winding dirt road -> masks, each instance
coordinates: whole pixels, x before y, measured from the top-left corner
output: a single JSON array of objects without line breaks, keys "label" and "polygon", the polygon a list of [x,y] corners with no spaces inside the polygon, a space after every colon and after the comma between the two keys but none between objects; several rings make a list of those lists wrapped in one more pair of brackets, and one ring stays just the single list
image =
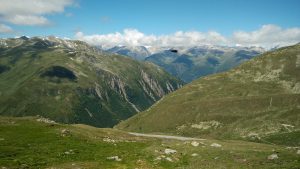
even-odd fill
[{"label": "winding dirt road", "polygon": [[176,136],[164,135],[150,134],[138,133],[130,132],[128,133],[135,136],[148,137],[155,138],[170,139],[178,140],[183,141],[201,140],[207,140],[205,139],[196,138],[188,137]]}]

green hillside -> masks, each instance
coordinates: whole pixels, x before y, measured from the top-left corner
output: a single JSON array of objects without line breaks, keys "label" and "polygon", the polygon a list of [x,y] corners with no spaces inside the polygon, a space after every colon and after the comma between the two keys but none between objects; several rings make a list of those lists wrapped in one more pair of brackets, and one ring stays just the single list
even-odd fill
[{"label": "green hillside", "polygon": [[180,89],[164,97],[157,103],[145,111],[123,122],[115,127],[131,131],[153,133],[170,133],[178,135],[194,136],[218,138],[245,139],[286,144],[300,145],[300,44],[292,46],[265,53],[245,63],[238,67],[227,72],[204,77],[200,79],[196,80]]},{"label": "green hillside", "polygon": [[[80,168],[97,169],[101,168],[110,169],[138,168],[145,169],[181,168],[192,169],[239,168],[294,168],[300,165],[299,156],[297,153],[297,148],[288,148],[285,146],[272,145],[240,141],[200,140],[202,141],[184,141],[165,139],[157,139],[132,136],[125,132],[112,129],[101,129],[79,124],[75,125],[70,125],[54,123],[44,118],[36,117],[24,117],[20,118],[4,117],[0,117],[0,169],[8,168],[13,169],[28,168],[32,169],[39,168],[52,168],[67,169]],[[276,153],[278,158],[270,159]],[[211,145],[220,145],[218,147]]]},{"label": "green hillside", "polygon": [[179,88],[182,84],[182,82],[174,78],[158,67],[153,64],[139,62],[132,59],[105,53],[80,41],[65,40],[53,37],[47,37],[43,38],[37,37],[30,38],[24,37],[19,38],[3,39],[0,40],[0,115],[17,116],[41,115],[52,119],[59,122],[70,123],[82,123],[100,127],[110,127],[122,120],[127,118],[147,108],[166,94]]}]

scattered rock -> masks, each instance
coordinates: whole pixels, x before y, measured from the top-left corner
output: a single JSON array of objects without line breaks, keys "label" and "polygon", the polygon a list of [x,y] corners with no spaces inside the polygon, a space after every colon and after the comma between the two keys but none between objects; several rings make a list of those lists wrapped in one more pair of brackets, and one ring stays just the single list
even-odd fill
[{"label": "scattered rock", "polygon": [[216,148],[222,147],[222,145],[215,143],[213,143],[209,146],[214,147],[218,147]]},{"label": "scattered rock", "polygon": [[249,139],[254,140],[261,140],[261,136],[260,138],[259,134],[252,132],[247,135]]},{"label": "scattered rock", "polygon": [[[165,155],[161,155],[157,157],[153,160],[158,161],[165,160],[171,162],[175,161],[170,157],[166,157]],[[175,159],[176,161],[176,158]],[[177,158],[177,160],[178,160],[178,159]]]},{"label": "scattered rock", "polygon": [[111,140],[108,136],[107,138],[103,138],[103,141],[106,142],[111,143],[115,143],[116,141],[112,139]]},{"label": "scattered rock", "polygon": [[66,137],[67,136],[71,136],[71,134],[70,130],[66,129],[62,129],[61,132],[61,136]]},{"label": "scattered rock", "polygon": [[277,154],[272,154],[268,156],[268,160],[274,160],[279,158]]},{"label": "scattered rock", "polygon": [[105,159],[117,161],[122,161],[122,159],[117,156],[110,156],[112,157],[108,157]]},{"label": "scattered rock", "polygon": [[199,142],[200,144],[205,145],[207,145],[203,142]]},{"label": "scattered rock", "polygon": [[56,122],[47,118],[41,117],[39,117],[36,121],[49,124],[56,124]]},{"label": "scattered rock", "polygon": [[165,159],[170,162],[173,162],[172,158],[168,157],[165,158]]},{"label": "scattered rock", "polygon": [[155,160],[159,161],[163,159],[159,156],[160,157],[156,157]]},{"label": "scattered rock", "polygon": [[195,141],[193,141],[192,140],[191,145],[195,147],[199,146],[199,142]]},{"label": "scattered rock", "polygon": [[194,153],[190,156],[195,157],[199,155],[196,153]]},{"label": "scattered rock", "polygon": [[177,153],[177,151],[172,149],[166,149],[164,150],[165,154],[172,154]]},{"label": "scattered rock", "polygon": [[297,152],[297,154],[299,154],[300,156],[300,148]]},{"label": "scattered rock", "polygon": [[288,124],[281,124],[282,126],[294,128],[295,126]]},{"label": "scattered rock", "polygon": [[180,131],[185,129],[187,126],[188,125],[183,124],[185,125],[177,126],[176,129]]},{"label": "scattered rock", "polygon": [[146,163],[146,161],[139,159],[136,161],[136,164],[142,166],[140,165],[145,165]]},{"label": "scattered rock", "polygon": [[289,147],[289,146],[285,148],[288,150],[298,150],[299,149],[300,151],[300,147]]},{"label": "scattered rock", "polygon": [[193,124],[192,123],[191,128],[194,128],[202,130],[206,130],[211,128],[216,129],[222,126],[223,125],[219,122],[214,120],[213,121],[209,121],[201,122],[198,124]]},{"label": "scattered rock", "polygon": [[73,150],[72,149],[63,153],[66,155],[68,155],[75,154]]}]

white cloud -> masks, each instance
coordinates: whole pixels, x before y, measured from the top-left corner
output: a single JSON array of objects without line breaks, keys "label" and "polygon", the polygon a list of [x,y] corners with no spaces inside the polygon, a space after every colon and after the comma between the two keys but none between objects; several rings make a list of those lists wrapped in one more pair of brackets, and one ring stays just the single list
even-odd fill
[{"label": "white cloud", "polygon": [[0,24],[0,33],[9,33],[13,32],[13,29],[10,27],[6,25],[2,24]]},{"label": "white cloud", "polygon": [[107,48],[118,45],[133,46],[140,46],[138,45],[147,46],[192,46],[202,44],[223,44],[227,42],[226,38],[216,32],[209,32],[205,33],[197,32],[185,32],[179,31],[173,34],[157,36],[153,35],[147,35],[135,29],[126,29],[122,32],[106,34],[85,35],[81,32],[77,32],[74,38],[85,41],[93,45],[100,45]]},{"label": "white cloud", "polygon": [[15,16],[6,17],[5,20],[11,23],[18,25],[27,25],[31,26],[36,25],[49,25],[50,23],[47,18],[43,17],[44,16],[40,16],[28,15],[29,16],[23,15],[13,15]]},{"label": "white cloud", "polygon": [[246,46],[263,46],[269,48],[276,46],[285,46],[293,44],[300,42],[300,28],[292,28],[284,29],[278,26],[274,25],[263,25],[260,29],[250,32],[238,31],[233,33],[232,41],[237,44],[243,45]]},{"label": "white cloud", "polygon": [[194,31],[188,32],[179,31],[174,34],[168,35],[166,35],[158,37],[160,44],[162,44],[164,46],[192,46],[206,44],[216,44],[221,45],[227,43],[227,39],[225,37],[218,33],[213,31],[202,33],[204,32],[198,32]]},{"label": "white cloud", "polygon": [[105,34],[85,35],[81,32],[77,32],[75,35],[75,38],[78,39],[85,41],[93,45],[101,45],[105,47],[111,47],[116,45],[120,45],[135,46],[143,44],[145,45],[149,45],[153,43],[156,39],[156,37],[151,35],[147,36],[135,29],[126,29],[121,33],[117,32],[115,33]]},{"label": "white cloud", "polygon": [[44,16],[48,14],[59,13],[64,12],[64,8],[66,7],[74,4],[74,0],[0,0],[0,20],[8,22],[13,24],[22,25],[47,25],[51,22]]},{"label": "white cloud", "polygon": [[276,46],[284,46],[294,44],[300,42],[300,28],[292,28],[284,29],[278,26],[274,25],[264,25],[257,30],[251,32],[239,31],[234,32],[230,37],[226,37],[217,32],[213,31],[206,32],[190,31],[185,32],[181,31],[175,32],[174,34],[162,35],[159,36],[155,35],[147,35],[135,29],[126,29],[122,32],[118,32],[107,34],[102,34],[86,35],[82,32],[77,32],[75,35],[75,39],[83,40],[93,45],[100,45],[107,48],[119,45],[132,46],[142,45],[143,46],[152,46],[156,47],[163,46],[186,46],[209,45],[224,45],[231,46],[235,45],[242,46],[259,46],[269,48]]}]

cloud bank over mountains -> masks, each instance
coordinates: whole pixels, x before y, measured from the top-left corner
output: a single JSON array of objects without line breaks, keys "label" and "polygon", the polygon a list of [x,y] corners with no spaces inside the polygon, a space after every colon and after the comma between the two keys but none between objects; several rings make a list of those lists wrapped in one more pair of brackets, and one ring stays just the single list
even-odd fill
[{"label": "cloud bank over mountains", "polygon": [[107,34],[100,34],[86,35],[82,32],[77,32],[74,38],[80,40],[86,41],[88,43],[94,45],[98,45],[107,48],[112,47],[117,45],[132,46],[186,46],[209,45],[214,45],[237,46],[258,46],[266,48],[271,48],[277,46],[285,46],[294,44],[300,42],[300,28],[288,28],[284,29],[277,25],[267,24],[269,25],[264,25],[257,30],[249,32],[241,31],[234,31],[230,37],[226,37],[219,33],[214,31],[205,32],[191,31],[183,32],[185,31],[178,31],[172,34],[164,35],[148,35],[141,32],[136,29],[124,29],[123,32],[118,32]]},{"label": "cloud bank over mountains", "polygon": [[274,25],[263,25],[261,28],[255,31],[249,32],[240,31],[234,32],[232,38],[232,42],[243,45],[248,46],[246,45],[259,46],[271,47],[274,46],[284,46],[294,44],[300,42],[300,28],[290,28],[284,29],[278,26]]}]

